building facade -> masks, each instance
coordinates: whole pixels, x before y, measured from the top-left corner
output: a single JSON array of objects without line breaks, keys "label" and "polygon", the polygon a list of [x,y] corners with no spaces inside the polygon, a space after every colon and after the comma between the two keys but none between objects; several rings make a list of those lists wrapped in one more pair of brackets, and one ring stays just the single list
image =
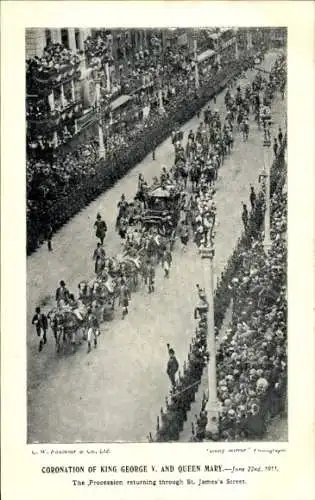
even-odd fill
[{"label": "building facade", "polygon": [[26,59],[28,59],[36,56],[41,58],[45,47],[51,43],[62,43],[65,47],[74,51],[84,51],[84,42],[87,37],[91,35],[91,29],[81,28],[27,28],[25,35],[25,45]]}]

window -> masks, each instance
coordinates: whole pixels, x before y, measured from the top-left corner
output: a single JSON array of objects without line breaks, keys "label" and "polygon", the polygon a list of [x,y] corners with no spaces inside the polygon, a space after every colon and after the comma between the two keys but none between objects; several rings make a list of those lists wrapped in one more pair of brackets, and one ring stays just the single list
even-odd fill
[{"label": "window", "polygon": [[62,45],[63,45],[67,48],[69,48],[69,36],[68,29],[61,29],[61,41]]},{"label": "window", "polygon": [[51,30],[49,29],[45,29],[45,34],[46,46],[50,45],[52,41],[52,37]]},{"label": "window", "polygon": [[77,28],[75,28],[75,43],[76,49],[81,49],[80,44],[80,30]]}]

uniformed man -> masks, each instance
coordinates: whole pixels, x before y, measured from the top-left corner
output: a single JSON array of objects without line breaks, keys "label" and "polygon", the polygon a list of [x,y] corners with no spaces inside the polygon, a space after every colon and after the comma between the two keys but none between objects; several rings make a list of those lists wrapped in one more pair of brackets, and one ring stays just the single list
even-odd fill
[{"label": "uniformed man", "polygon": [[256,201],[256,194],[253,186],[251,186],[250,189],[250,201],[252,209],[252,211],[255,207]]},{"label": "uniformed man", "polygon": [[97,247],[94,251],[93,256],[93,260],[96,260],[98,256],[100,259],[105,260],[106,256],[106,254],[105,250],[102,246],[100,242],[97,243]]},{"label": "uniformed man", "polygon": [[96,237],[100,239],[102,246],[106,235],[107,230],[107,226],[105,221],[101,219],[103,218],[101,216],[98,212],[94,226],[95,230],[96,228]]},{"label": "uniformed man", "polygon": [[35,325],[35,327],[37,335],[40,339],[39,345],[38,349],[40,353],[43,348],[43,345],[47,343],[47,336],[48,322],[47,317],[45,314],[41,313],[40,307],[36,307],[35,311],[35,315],[33,317],[32,321],[32,325]]},{"label": "uniformed man", "polygon": [[169,344],[167,344],[168,351],[169,355],[169,359],[167,365],[167,371],[166,369],[167,375],[168,375],[171,382],[173,388],[177,387],[176,386],[175,376],[177,371],[178,371],[179,365],[175,355],[174,349],[173,351],[172,347],[171,349]]},{"label": "uniformed man", "polygon": [[70,294],[68,289],[67,289],[64,281],[62,279],[60,282],[60,286],[57,288],[56,293],[56,297],[57,305],[59,305],[60,301],[62,301],[66,304],[68,303]]}]

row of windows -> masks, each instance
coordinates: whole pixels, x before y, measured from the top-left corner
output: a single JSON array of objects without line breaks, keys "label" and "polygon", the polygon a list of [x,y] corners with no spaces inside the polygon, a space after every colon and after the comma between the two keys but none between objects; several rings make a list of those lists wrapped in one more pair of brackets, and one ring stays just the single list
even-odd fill
[{"label": "row of windows", "polygon": [[[69,45],[69,30],[67,29],[61,29],[61,42],[65,47],[70,48]],[[76,49],[80,49],[80,30],[77,28],[75,28],[75,43]],[[45,29],[45,33],[46,45],[48,45],[53,42],[52,41],[52,31],[49,29]]]}]

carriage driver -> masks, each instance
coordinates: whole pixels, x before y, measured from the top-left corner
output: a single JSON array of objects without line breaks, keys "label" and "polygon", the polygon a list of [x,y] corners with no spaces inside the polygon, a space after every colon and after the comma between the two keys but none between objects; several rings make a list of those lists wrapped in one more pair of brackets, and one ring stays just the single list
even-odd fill
[{"label": "carriage driver", "polygon": [[64,281],[62,279],[60,282],[60,286],[57,288],[56,293],[56,298],[57,306],[59,306],[60,302],[61,301],[62,301],[66,304],[69,302],[70,294],[69,290],[66,287],[66,285]]}]

